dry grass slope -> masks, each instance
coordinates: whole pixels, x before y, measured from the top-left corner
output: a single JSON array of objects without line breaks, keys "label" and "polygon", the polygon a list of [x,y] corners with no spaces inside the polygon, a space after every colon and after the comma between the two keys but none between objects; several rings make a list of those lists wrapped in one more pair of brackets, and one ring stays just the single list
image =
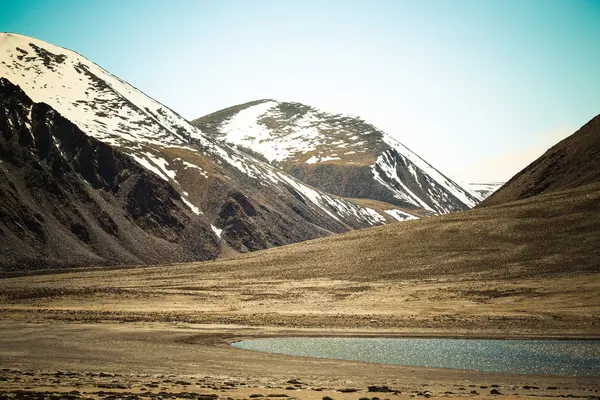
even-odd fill
[{"label": "dry grass slope", "polygon": [[484,201],[480,206],[489,206],[506,203],[548,192],[567,189],[589,184],[600,182],[600,114],[586,124],[575,133],[554,146],[538,159],[516,175],[499,190]]},{"label": "dry grass slope", "polygon": [[555,192],[504,205],[387,226],[367,229],[247,255],[219,262],[215,267],[224,270],[231,270],[249,277],[296,278],[319,277],[374,281],[378,280],[452,277],[459,280],[468,274],[509,279],[556,274],[600,273],[600,217],[598,206],[600,199],[600,185],[594,184],[562,192]]}]

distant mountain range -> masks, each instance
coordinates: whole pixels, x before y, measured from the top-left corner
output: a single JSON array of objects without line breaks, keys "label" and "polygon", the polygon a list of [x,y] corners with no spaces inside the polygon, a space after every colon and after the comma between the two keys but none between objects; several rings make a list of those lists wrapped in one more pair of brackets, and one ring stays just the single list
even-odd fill
[{"label": "distant mountain range", "polygon": [[495,192],[506,183],[502,182],[494,182],[492,183],[469,183],[468,185],[471,190],[476,193],[482,200],[485,199]]},{"label": "distant mountain range", "polygon": [[480,195],[444,174],[386,133],[357,117],[328,113],[300,103],[280,102],[272,100],[259,100],[225,109],[195,120],[192,123],[210,135],[248,153],[259,157],[304,182],[328,193],[344,197],[371,199],[393,204],[404,209],[431,215],[466,210],[476,205],[481,199]]},{"label": "distant mountain range", "polygon": [[75,52],[21,35],[1,34],[0,39],[0,72],[2,87],[0,130],[2,192],[0,231],[4,238],[0,250],[0,263],[7,266],[26,263],[73,265],[167,262],[213,258],[227,251],[251,251],[403,219],[403,212],[391,205],[379,204],[380,212],[353,201],[330,195],[306,185],[275,167],[215,139],[192,125],[179,115]]}]

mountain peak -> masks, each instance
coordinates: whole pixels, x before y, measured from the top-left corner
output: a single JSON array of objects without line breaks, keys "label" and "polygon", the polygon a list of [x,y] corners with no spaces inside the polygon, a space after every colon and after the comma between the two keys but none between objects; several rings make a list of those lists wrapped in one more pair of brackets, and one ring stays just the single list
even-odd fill
[{"label": "mountain peak", "polygon": [[432,213],[444,213],[472,208],[480,200],[480,196],[442,173],[391,136],[357,116],[330,113],[302,103],[261,100],[228,108],[193,121],[196,126],[212,136],[263,159],[311,185],[333,194],[353,198],[366,198],[388,202],[403,207],[422,209]]},{"label": "mountain peak", "polygon": [[39,40],[20,35],[6,34],[0,38],[0,50],[3,54],[0,66],[0,74],[23,88],[27,88],[26,92],[35,102],[44,101],[95,137],[117,146],[125,146],[136,143],[184,145],[192,138],[200,138],[197,130],[190,126],[184,118],[77,53]]}]

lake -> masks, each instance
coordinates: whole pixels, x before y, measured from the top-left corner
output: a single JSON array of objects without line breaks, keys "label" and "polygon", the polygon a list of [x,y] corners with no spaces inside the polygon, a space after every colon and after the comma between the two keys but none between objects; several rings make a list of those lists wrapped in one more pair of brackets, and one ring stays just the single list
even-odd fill
[{"label": "lake", "polygon": [[525,374],[546,374],[572,376],[600,376],[600,341],[574,340],[503,340],[412,338],[275,338],[240,341],[232,344],[236,348],[288,355],[370,362],[384,364],[458,369]]}]

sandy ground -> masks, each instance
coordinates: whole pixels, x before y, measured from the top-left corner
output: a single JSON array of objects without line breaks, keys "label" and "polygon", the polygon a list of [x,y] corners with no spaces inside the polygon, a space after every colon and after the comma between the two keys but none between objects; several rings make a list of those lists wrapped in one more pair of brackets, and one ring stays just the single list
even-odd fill
[{"label": "sandy ground", "polygon": [[407,334],[431,334],[497,337],[524,336],[600,336],[600,273],[523,278],[519,280],[485,279],[476,274],[463,274],[461,279],[441,277],[426,279],[386,280],[347,280],[331,278],[301,279],[236,278],[234,271],[215,269],[216,262],[203,264],[31,276],[0,279],[0,316],[10,321],[91,323],[132,322],[173,322],[203,324],[231,324],[262,327],[355,329],[385,330]]},{"label": "sandy ground", "polygon": [[[320,399],[327,395],[335,399],[386,398],[404,398],[425,395],[433,397],[489,397],[494,389],[505,395],[554,397],[571,396],[586,398],[598,396],[600,386],[599,377],[526,376],[455,370],[394,366],[269,354],[230,348],[227,343],[243,338],[272,336],[329,335],[393,335],[367,331],[303,330],[252,328],[236,326],[141,323],[99,324],[48,324],[4,323],[0,329],[2,365],[11,367],[1,371],[0,391],[30,390],[38,392],[69,392],[76,389],[85,397],[105,397],[100,392],[148,394],[192,392],[195,399],[201,394],[214,394],[224,398],[250,398],[251,394],[264,396],[279,394],[302,399]],[[387,386],[391,393],[369,393],[368,385]]]}]

